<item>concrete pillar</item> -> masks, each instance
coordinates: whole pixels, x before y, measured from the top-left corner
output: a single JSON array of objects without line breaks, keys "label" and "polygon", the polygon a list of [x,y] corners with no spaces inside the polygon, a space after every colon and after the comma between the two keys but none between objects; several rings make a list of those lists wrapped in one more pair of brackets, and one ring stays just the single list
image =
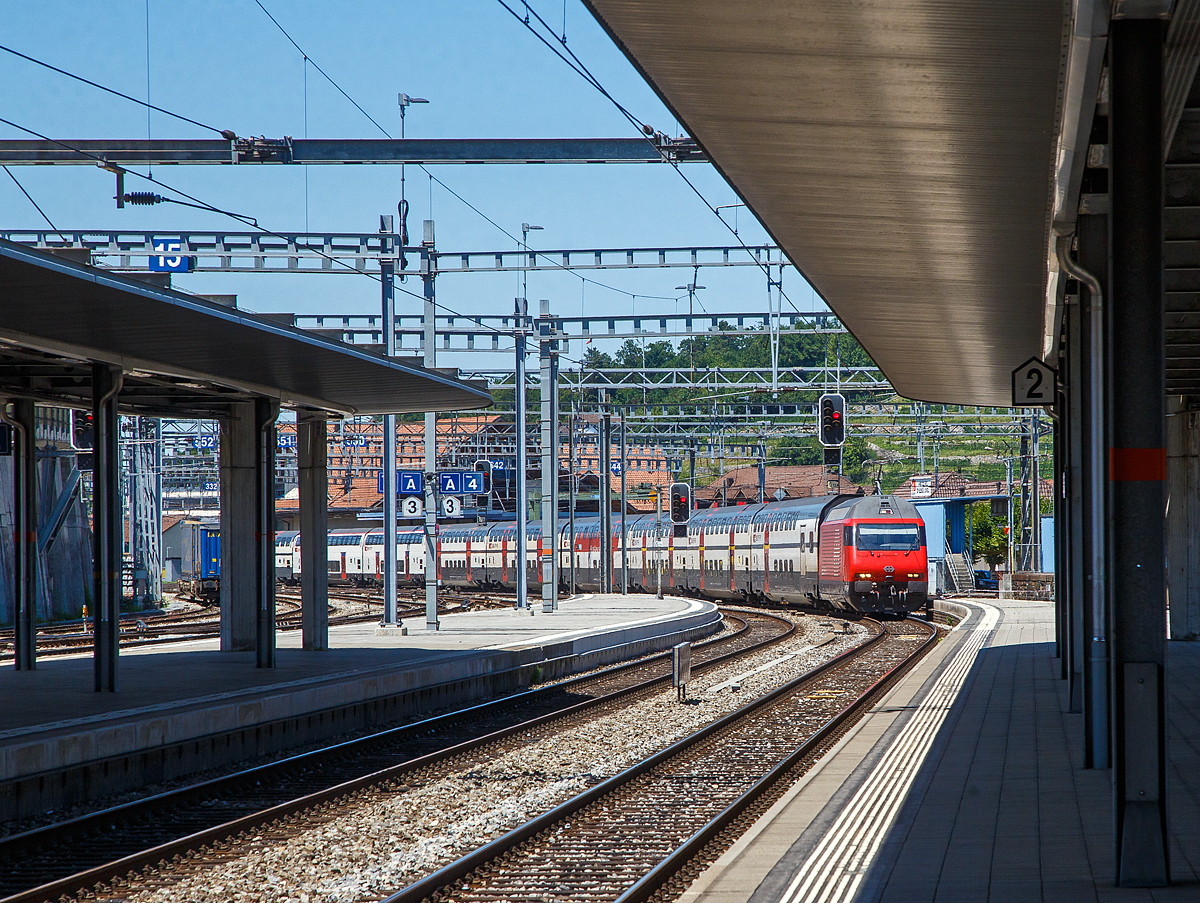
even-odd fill
[{"label": "concrete pillar", "polygon": [[1082,326],[1084,311],[1078,295],[1067,307],[1067,336],[1065,365],[1059,369],[1065,374],[1066,390],[1066,457],[1067,565],[1068,577],[1067,600],[1067,655],[1069,689],[1069,710],[1074,713],[1083,712],[1084,670],[1084,608],[1086,604],[1085,553],[1083,540],[1085,499],[1083,483],[1083,383],[1087,372],[1083,369]]},{"label": "concrete pillar", "polygon": [[1109,456],[1112,516],[1112,539],[1108,570],[1111,575],[1111,643],[1113,715],[1113,765],[1117,884],[1129,887],[1163,886],[1169,881],[1166,802],[1165,633],[1165,367],[1163,315],[1163,159],[1162,119],[1163,55],[1167,23],[1159,19],[1121,19],[1113,19],[1110,34],[1112,336],[1119,337],[1120,377],[1112,379],[1112,443]]},{"label": "concrete pillar", "polygon": [[13,472],[14,486],[13,507],[14,517],[15,661],[15,670],[33,670],[36,666],[36,619],[38,556],[37,540],[38,524],[35,404],[29,400],[16,400],[13,404]]},{"label": "concrete pillar", "polygon": [[298,461],[301,550],[302,644],[304,650],[318,651],[328,649],[328,581],[327,558],[328,506],[327,430],[326,415],[319,413],[301,413],[298,417]]},{"label": "concrete pillar", "polygon": [[260,398],[255,401],[255,540],[256,634],[255,638],[256,666],[260,668],[273,668],[275,664],[276,636],[275,589],[275,458],[277,441],[275,424],[279,410],[278,403],[270,399]]},{"label": "concrete pillar", "polygon": [[1068,608],[1069,576],[1066,564],[1069,541],[1065,500],[1065,396],[1060,363],[1059,385],[1056,392],[1055,415],[1052,421],[1053,437],[1053,501],[1054,545],[1055,654],[1060,660],[1060,678],[1066,680],[1068,676],[1068,656],[1066,650],[1069,634]]},{"label": "concrete pillar", "polygon": [[220,588],[221,618],[221,651],[250,651],[256,649],[257,589],[257,518],[256,489],[257,477],[255,407],[253,401],[232,404],[230,415],[221,420],[219,451],[221,508],[221,582]]},{"label": "concrete pillar", "polygon": [[[1080,552],[1084,600],[1079,608],[1083,682],[1082,695],[1085,735],[1085,768],[1109,768],[1110,754],[1109,742],[1110,706],[1107,634],[1108,589],[1105,572],[1108,514],[1104,497],[1107,490],[1096,477],[1107,473],[1107,458],[1101,450],[1099,462],[1094,460],[1097,448],[1107,448],[1107,424],[1102,413],[1098,423],[1093,413],[1107,411],[1105,385],[1107,332],[1104,302],[1085,291],[1080,307],[1081,407],[1080,485],[1081,499]],[[1080,215],[1077,226],[1078,262],[1098,279],[1100,286],[1108,286],[1108,215]],[[1101,395],[1097,405],[1092,402],[1097,392]]]},{"label": "concrete pillar", "polygon": [[1167,432],[1167,584],[1170,638],[1176,640],[1200,640],[1200,411],[1188,410],[1186,397],[1174,396],[1168,399]]},{"label": "concrete pillar", "polygon": [[121,386],[121,372],[103,364],[95,364],[92,380],[94,436],[93,467],[93,545],[94,577],[93,581],[94,629],[94,687],[97,692],[116,692],[118,688],[119,613],[122,594],[123,518],[120,479],[118,394]]}]

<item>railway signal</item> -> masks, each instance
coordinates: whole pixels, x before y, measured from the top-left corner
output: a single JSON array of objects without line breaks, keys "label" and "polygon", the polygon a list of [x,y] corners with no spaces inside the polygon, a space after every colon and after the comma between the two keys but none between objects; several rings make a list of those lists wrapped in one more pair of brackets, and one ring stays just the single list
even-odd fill
[{"label": "railway signal", "polygon": [[76,466],[82,469],[90,469],[93,463],[94,429],[93,416],[91,412],[73,410],[71,414],[72,424],[72,444],[77,454]]},{"label": "railway signal", "polygon": [[845,417],[846,407],[845,398],[839,393],[829,393],[821,396],[818,401],[819,420],[818,429],[819,438],[822,445],[826,447],[841,447],[845,441]]},{"label": "railway signal", "polygon": [[690,518],[691,508],[691,488],[688,483],[676,482],[671,485],[670,506],[671,523],[676,527],[686,527]]}]

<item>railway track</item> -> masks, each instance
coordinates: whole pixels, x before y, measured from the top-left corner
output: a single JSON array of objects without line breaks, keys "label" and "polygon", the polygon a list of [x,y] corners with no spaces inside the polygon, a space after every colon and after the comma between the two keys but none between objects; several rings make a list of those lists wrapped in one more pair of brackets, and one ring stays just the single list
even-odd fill
[{"label": "railway track", "polygon": [[[148,611],[140,617],[122,617],[121,648],[187,641],[220,634],[219,607],[208,607],[201,610],[160,614]],[[85,621],[67,624],[39,626],[36,639],[38,656],[70,654],[91,648],[94,641]],[[330,626],[372,622],[379,617],[379,612],[348,613],[338,609],[338,604],[356,603],[368,608],[372,606],[382,607],[382,595],[378,589],[337,588],[330,590]],[[515,594],[481,590],[474,593],[439,592],[439,613],[478,608],[504,608],[514,604]],[[277,613],[277,629],[283,631],[301,629],[300,590],[281,586],[277,589],[276,602],[287,609]],[[398,608],[400,618],[423,614],[425,605],[423,592],[407,591]],[[13,656],[14,631],[10,628],[0,629],[0,662],[11,660]]]},{"label": "railway track", "polygon": [[[189,641],[220,635],[219,608],[202,610],[123,619],[120,641],[121,649]],[[93,634],[82,625],[40,627],[36,639],[38,656],[71,654],[90,649],[94,644]],[[379,618],[379,612],[348,613],[339,609],[338,604],[355,603],[369,607],[373,603],[382,605],[379,595],[365,592],[330,592],[330,626],[372,622]],[[294,595],[280,592],[276,601],[285,608],[277,614],[277,631],[301,630],[301,611],[298,591]],[[13,630],[0,631],[0,663],[13,658]],[[400,606],[398,613],[402,618],[424,612],[423,603]]]},{"label": "railway track", "polygon": [[665,891],[664,898],[674,896],[687,885],[677,877],[739,819],[763,809],[800,765],[820,754],[848,722],[867,707],[938,635],[933,626],[908,621],[881,625],[875,639],[786,684],[389,897],[384,903],[418,903],[431,898],[442,903],[493,903],[498,900],[646,901]]},{"label": "railway track", "polygon": [[[201,849],[209,849],[240,832],[283,819],[326,818],[329,805],[343,805],[355,793],[401,781],[406,774],[435,767],[459,757],[491,750],[505,743],[526,743],[530,734],[544,733],[657,690],[669,679],[670,654],[662,654],[293,757],[0,840],[0,898],[6,903],[51,900],[122,878]],[[726,613],[740,625],[737,630],[694,646],[693,670],[706,670],[784,639],[795,631],[792,622],[764,613]]]}]

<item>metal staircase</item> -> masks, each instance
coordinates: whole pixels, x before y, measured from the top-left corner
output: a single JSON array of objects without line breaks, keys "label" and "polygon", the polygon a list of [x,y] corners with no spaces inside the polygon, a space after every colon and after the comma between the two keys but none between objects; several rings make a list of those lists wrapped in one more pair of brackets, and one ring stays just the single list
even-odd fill
[{"label": "metal staircase", "polygon": [[972,593],[975,589],[974,572],[962,553],[947,553],[945,560],[947,570],[950,576],[952,586],[955,593]]}]

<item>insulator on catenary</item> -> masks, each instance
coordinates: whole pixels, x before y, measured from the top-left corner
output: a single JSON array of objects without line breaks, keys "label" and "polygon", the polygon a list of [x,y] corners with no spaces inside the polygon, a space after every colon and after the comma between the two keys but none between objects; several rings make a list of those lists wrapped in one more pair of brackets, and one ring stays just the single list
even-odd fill
[{"label": "insulator on catenary", "polygon": [[134,205],[154,205],[163,202],[162,196],[151,192],[132,192],[124,195],[124,202]]}]

